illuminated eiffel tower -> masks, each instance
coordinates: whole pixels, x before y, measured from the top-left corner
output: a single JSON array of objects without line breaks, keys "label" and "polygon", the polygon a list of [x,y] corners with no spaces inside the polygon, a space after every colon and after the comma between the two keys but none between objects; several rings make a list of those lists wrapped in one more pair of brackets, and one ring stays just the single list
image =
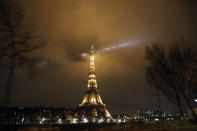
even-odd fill
[{"label": "illuminated eiffel tower", "polygon": [[95,60],[93,46],[92,44],[92,50],[90,52],[90,62],[89,71],[88,84],[85,90],[85,95],[83,100],[81,104],[79,104],[79,107],[80,111],[78,113],[82,115],[86,115],[89,119],[102,118],[110,120],[111,119],[112,121],[112,118],[110,114],[106,108],[106,107],[105,103],[104,105],[101,99],[97,85],[95,69]]}]

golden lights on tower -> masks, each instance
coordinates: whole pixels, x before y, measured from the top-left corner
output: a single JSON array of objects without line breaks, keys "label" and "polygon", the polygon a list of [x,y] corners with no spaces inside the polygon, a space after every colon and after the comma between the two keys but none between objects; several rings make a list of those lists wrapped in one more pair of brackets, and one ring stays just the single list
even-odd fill
[{"label": "golden lights on tower", "polygon": [[[104,116],[110,119],[112,119],[112,118],[109,112],[107,111],[105,103],[104,105],[101,99],[97,85],[96,77],[95,66],[95,58],[94,54],[93,45],[92,46],[92,50],[90,51],[89,62],[90,60],[88,80],[87,88],[85,90],[85,95],[83,100],[81,104],[79,104],[79,107],[89,107],[87,106],[92,107],[93,105],[93,109],[94,111],[92,112],[96,112],[101,111],[106,115]],[[98,113],[93,113],[96,114]]]},{"label": "golden lights on tower", "polygon": [[97,84],[95,70],[95,60],[93,48],[92,49],[90,52],[90,62],[89,71],[88,84],[88,88],[92,88],[90,87],[94,88],[93,87],[97,88]]}]

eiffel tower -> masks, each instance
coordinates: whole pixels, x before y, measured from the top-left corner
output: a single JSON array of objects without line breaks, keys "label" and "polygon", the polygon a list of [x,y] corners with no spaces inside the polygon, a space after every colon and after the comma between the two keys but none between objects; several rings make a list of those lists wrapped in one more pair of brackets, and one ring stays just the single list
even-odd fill
[{"label": "eiffel tower", "polygon": [[104,104],[103,103],[100,96],[98,87],[97,86],[96,76],[95,67],[95,61],[93,45],[92,46],[92,50],[90,52],[90,62],[89,71],[88,84],[85,90],[85,95],[83,100],[81,104],[79,104],[79,109],[78,114],[80,115],[84,115],[90,120],[103,118],[102,119],[108,120],[112,120],[113,119],[110,114],[106,108],[106,105]]}]

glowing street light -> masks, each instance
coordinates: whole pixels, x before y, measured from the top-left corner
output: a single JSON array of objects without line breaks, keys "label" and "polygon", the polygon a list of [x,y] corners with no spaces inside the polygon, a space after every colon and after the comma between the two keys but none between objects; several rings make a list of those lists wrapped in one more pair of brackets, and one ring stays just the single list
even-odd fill
[{"label": "glowing street light", "polygon": [[63,123],[61,118],[59,118],[58,121],[59,124],[62,124]]},{"label": "glowing street light", "polygon": [[121,121],[121,119],[118,119],[117,122],[120,123]]},{"label": "glowing street light", "polygon": [[76,118],[72,118],[74,119],[70,122],[73,124],[79,123],[77,121],[79,120]]},{"label": "glowing street light", "polygon": [[89,121],[88,122],[87,118],[83,118],[82,121],[84,123],[88,123]]},{"label": "glowing street light", "polygon": [[105,121],[101,118],[101,119],[98,120],[98,123],[101,123]]}]

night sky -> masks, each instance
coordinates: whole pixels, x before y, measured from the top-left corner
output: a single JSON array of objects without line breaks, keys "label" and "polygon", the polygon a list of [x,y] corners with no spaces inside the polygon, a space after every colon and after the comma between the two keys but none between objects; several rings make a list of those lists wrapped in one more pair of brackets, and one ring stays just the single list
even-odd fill
[{"label": "night sky", "polygon": [[[22,69],[18,68],[16,74],[16,78],[12,92],[11,102],[10,106],[50,106],[70,108],[78,106],[82,101],[84,94],[84,90],[87,85],[88,71],[89,62],[87,57],[81,57],[80,54],[89,51],[92,40],[96,50],[101,50],[108,47],[125,43],[135,43],[130,46],[113,50],[105,53],[96,54],[96,69],[98,85],[101,91],[101,98],[111,113],[117,112],[122,113],[134,112],[139,109],[144,109],[149,108],[154,109],[158,109],[158,103],[155,94],[155,90],[147,85],[144,78],[144,67],[147,63],[144,59],[144,47],[155,42],[163,42],[184,39],[196,42],[197,26],[196,27],[197,19],[197,0],[112,0],[25,0],[21,0],[22,5],[25,7],[26,17],[36,25],[35,29],[39,34],[41,38],[47,40],[47,44],[45,48],[41,49],[38,53],[47,64],[38,67],[39,74],[36,79],[30,79]],[[177,110],[163,97],[161,106],[164,111],[173,111]]]}]

